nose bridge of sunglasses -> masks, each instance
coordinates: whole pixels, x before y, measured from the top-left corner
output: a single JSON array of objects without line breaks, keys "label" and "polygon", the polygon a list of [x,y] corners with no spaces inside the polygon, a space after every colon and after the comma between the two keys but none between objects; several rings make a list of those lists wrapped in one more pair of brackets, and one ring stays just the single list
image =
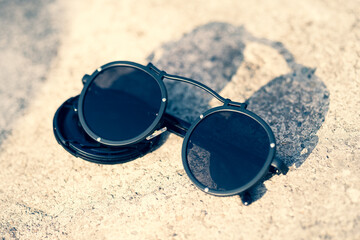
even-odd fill
[{"label": "nose bridge of sunglasses", "polygon": [[[228,106],[237,107],[245,109],[247,108],[247,103],[234,102],[227,98],[224,98],[212,89],[198,81],[188,78],[180,76],[174,75],[169,74],[155,67],[152,63],[148,63],[147,67],[156,73],[160,78],[187,83],[195,86],[205,91],[210,94],[218,100],[224,104],[224,106]],[[187,130],[189,129],[191,124],[185,121],[165,113],[164,121],[168,131],[173,133],[181,137],[185,137]],[[166,131],[157,130],[161,132],[156,134],[158,135]],[[151,136],[150,137],[151,140]]]},{"label": "nose bridge of sunglasses", "polygon": [[164,79],[182,82],[190,84],[195,86],[205,91],[211,95],[224,104],[224,106],[229,105],[229,106],[240,107],[246,109],[248,103],[244,103],[234,102],[227,98],[225,98],[221,96],[216,92],[214,90],[207,86],[202,83],[192,79],[180,76],[168,74],[167,73],[156,68],[153,64],[149,63],[148,66]]}]

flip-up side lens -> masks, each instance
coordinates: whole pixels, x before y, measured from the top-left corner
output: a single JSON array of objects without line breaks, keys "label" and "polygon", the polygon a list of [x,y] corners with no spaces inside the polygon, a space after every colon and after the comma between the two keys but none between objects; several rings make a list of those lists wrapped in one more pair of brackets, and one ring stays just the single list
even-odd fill
[{"label": "flip-up side lens", "polygon": [[240,112],[232,111],[217,111],[203,118],[193,130],[187,143],[186,150],[186,161],[191,173],[196,180],[210,189],[218,191],[232,191],[246,185],[256,177],[264,166],[268,158],[270,149],[270,142],[268,134],[262,125],[253,118]]},{"label": "flip-up side lens", "polygon": [[125,141],[137,137],[150,127],[158,115],[161,105],[161,90],[158,82],[152,76],[138,68],[126,66],[116,66],[102,70],[95,78],[88,87],[83,99],[83,112],[84,120],[91,131],[101,138],[112,141]]}]

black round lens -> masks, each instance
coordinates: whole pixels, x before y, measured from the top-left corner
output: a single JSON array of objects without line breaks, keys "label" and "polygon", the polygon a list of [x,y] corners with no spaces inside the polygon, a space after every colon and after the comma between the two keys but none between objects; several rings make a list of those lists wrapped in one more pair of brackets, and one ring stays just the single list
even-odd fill
[{"label": "black round lens", "polygon": [[270,139],[268,134],[264,127],[255,119],[248,115],[241,112],[233,111],[217,111],[206,116],[198,123],[191,133],[188,140],[186,148],[186,163],[193,177],[199,182],[211,190],[220,191],[233,191],[242,187],[248,184],[256,178],[267,163],[270,149],[274,145],[270,143]]},{"label": "black round lens", "polygon": [[146,131],[154,122],[158,115],[161,107],[162,99],[161,87],[154,77],[139,68],[127,66],[116,66],[107,68],[101,71],[90,84],[86,90],[83,100],[82,113],[85,122],[88,128],[97,136],[100,136],[98,140],[103,139],[111,141],[127,141],[135,138]]}]

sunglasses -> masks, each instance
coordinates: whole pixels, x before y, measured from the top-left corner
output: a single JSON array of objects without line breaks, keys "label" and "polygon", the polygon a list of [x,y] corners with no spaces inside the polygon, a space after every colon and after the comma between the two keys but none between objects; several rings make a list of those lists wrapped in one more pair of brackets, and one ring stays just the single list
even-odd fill
[{"label": "sunglasses", "polygon": [[[81,94],[66,101],[61,105],[55,114],[53,122],[53,128],[55,137],[60,145],[71,154],[88,161],[103,164],[123,163],[142,156],[158,147],[162,133],[168,131],[184,138],[182,149],[182,160],[184,168],[191,181],[204,192],[214,195],[221,196],[239,195],[247,193],[249,189],[261,181],[270,172],[286,174],[288,168],[283,162],[275,158],[276,146],[274,134],[266,122],[254,113],[246,109],[247,104],[235,102],[224,98],[210,88],[199,82],[188,78],[168,74],[158,69],[150,63],[146,66],[131,62],[123,61],[119,61],[106,64],[95,70],[93,74],[84,76],[82,80],[84,85]],[[191,124],[167,113],[166,109],[168,98],[164,80],[178,81],[194,85],[210,94],[224,105],[215,107],[203,113]]]}]

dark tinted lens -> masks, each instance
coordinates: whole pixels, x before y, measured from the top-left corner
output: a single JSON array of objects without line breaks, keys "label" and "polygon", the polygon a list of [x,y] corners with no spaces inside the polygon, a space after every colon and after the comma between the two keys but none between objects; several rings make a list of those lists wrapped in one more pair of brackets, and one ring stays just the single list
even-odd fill
[{"label": "dark tinted lens", "polygon": [[99,73],[88,88],[83,101],[83,113],[84,119],[89,128],[97,135],[107,140],[116,141],[125,141],[138,136],[146,130],[153,123],[159,112],[161,104],[161,90],[159,85],[153,77],[142,70],[131,67],[119,66],[106,69]]},{"label": "dark tinted lens", "polygon": [[194,177],[201,183],[211,189],[217,190],[230,191],[241,187],[253,180],[263,167],[269,154],[270,144],[268,135],[264,128],[254,119],[242,113],[230,111],[223,111],[211,114],[203,119],[195,128],[190,136],[187,148],[187,163]]}]

